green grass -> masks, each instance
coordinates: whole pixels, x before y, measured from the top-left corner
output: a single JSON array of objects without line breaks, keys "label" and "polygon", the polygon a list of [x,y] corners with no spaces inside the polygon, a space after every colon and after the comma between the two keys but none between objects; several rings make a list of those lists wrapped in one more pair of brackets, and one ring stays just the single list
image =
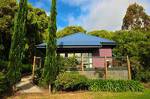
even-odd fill
[{"label": "green grass", "polygon": [[9,99],[150,99],[150,89],[147,89],[143,92],[81,92],[61,93],[57,94],[59,93],[53,94],[44,93],[42,94],[25,94],[13,96],[8,98]]},{"label": "green grass", "polygon": [[99,98],[104,99],[150,99],[150,89],[147,89],[143,92],[125,92],[113,93],[107,92],[109,93],[103,92],[99,92],[94,94],[94,99],[101,99]]}]

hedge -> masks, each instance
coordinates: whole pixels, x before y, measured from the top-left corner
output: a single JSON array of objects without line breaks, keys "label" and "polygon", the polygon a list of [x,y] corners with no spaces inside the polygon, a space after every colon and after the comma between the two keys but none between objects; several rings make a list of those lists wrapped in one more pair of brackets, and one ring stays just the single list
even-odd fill
[{"label": "hedge", "polygon": [[94,91],[105,91],[120,92],[130,91],[135,92],[142,92],[144,89],[143,85],[139,82],[138,81],[128,80],[90,80],[89,83],[89,90]]},{"label": "hedge", "polygon": [[55,82],[55,86],[57,90],[69,91],[82,90],[87,90],[88,88],[88,80],[85,76],[81,75],[80,75],[76,72],[72,72],[68,73],[70,72],[66,72],[64,73],[63,73],[58,76],[56,81]]},{"label": "hedge", "polygon": [[63,73],[58,76],[56,81],[55,82],[55,86],[57,90],[68,91],[83,90],[96,91],[100,91],[117,92],[124,92],[128,91],[137,92],[142,92],[144,89],[143,85],[140,82],[131,80],[108,80],[92,79],[88,79],[84,76],[79,74],[80,73],[74,72],[65,72],[67,73]]}]

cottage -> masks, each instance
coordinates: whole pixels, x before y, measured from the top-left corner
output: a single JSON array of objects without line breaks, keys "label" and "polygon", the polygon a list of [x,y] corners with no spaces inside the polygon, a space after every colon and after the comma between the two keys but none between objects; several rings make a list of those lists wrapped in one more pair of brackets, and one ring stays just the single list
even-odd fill
[{"label": "cottage", "polygon": [[[74,33],[76,34],[72,34],[68,36],[67,36],[57,39],[57,54],[59,54],[64,57],[69,57],[76,56],[78,61],[80,61],[82,66],[82,67],[87,68],[103,68],[104,66],[105,57],[107,57],[107,60],[105,61],[112,61],[112,48],[116,45],[115,42],[110,40],[98,37],[83,33]],[[42,43],[42,44],[37,45],[37,49],[43,50],[42,49],[46,50],[46,43]]]}]

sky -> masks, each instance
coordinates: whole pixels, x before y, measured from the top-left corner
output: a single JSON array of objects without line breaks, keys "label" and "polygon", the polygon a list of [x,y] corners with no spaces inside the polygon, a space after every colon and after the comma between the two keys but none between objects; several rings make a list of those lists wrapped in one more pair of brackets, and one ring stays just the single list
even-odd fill
[{"label": "sky", "polygon": [[[135,3],[135,2],[143,6],[147,14],[150,15],[150,0],[57,0],[57,26],[59,30],[62,29],[67,26],[74,25],[81,26],[87,30],[87,31],[100,30],[108,30],[112,31],[119,30],[121,29],[123,17],[124,17],[128,6],[131,4]],[[38,8],[41,8],[45,10],[48,16],[50,13],[51,0],[29,0],[29,3]]]}]

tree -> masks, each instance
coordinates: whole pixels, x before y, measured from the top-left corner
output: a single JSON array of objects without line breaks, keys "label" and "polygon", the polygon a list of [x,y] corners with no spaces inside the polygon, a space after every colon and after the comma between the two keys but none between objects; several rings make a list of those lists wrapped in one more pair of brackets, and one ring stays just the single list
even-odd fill
[{"label": "tree", "polygon": [[9,57],[8,71],[7,76],[10,83],[10,85],[14,85],[20,78],[21,76],[20,72],[20,68],[22,64],[22,59],[24,54],[23,51],[24,53],[25,41],[24,43],[26,30],[27,11],[28,13],[27,6],[27,0],[20,0],[19,5],[18,13],[16,15],[14,23],[14,27],[11,46]]},{"label": "tree", "polygon": [[150,56],[150,31],[145,31],[143,33],[146,35],[145,38],[146,39],[143,43],[142,41],[140,45],[139,46],[140,50],[139,48],[140,52],[139,50],[140,63],[142,66],[144,70],[149,70],[150,72],[150,60],[149,62]]},{"label": "tree", "polygon": [[7,6],[9,6],[7,5],[11,2],[16,2],[16,0],[1,0],[0,3],[0,7]]},{"label": "tree", "polygon": [[[46,34],[48,26],[48,16],[47,16],[45,11],[41,9],[33,7],[32,5],[28,5],[28,9],[27,24],[27,34],[25,35],[26,39],[26,43],[25,56],[23,60],[23,63],[26,64],[32,63],[33,57],[35,53],[34,54],[35,49],[35,45],[36,45],[46,40]],[[11,38],[13,34],[14,18],[15,14],[17,11],[18,7],[18,3],[16,3],[16,0],[0,0],[0,59],[5,60],[7,61],[9,56],[9,52],[11,44]]]},{"label": "tree", "polygon": [[149,55],[150,51],[149,48],[150,44],[149,42],[150,32],[147,32],[147,33],[144,31],[138,30],[127,31],[123,30],[125,31],[117,31],[113,34],[115,34],[113,38],[114,41],[116,41],[117,45],[113,50],[113,55],[114,53],[115,57],[122,57],[122,56],[124,57],[128,55],[130,58],[132,70],[132,78],[138,80],[142,76],[139,76],[139,74],[141,71],[150,70],[149,65]]},{"label": "tree", "polygon": [[86,30],[84,29],[80,26],[70,26],[66,27],[63,29],[57,32],[57,37],[60,38],[71,34],[81,32],[86,33]]},{"label": "tree", "polygon": [[27,25],[27,30],[26,39],[26,43],[27,47],[25,51],[25,57],[23,61],[23,62],[28,64],[28,63],[32,64],[33,60],[33,56],[35,55],[35,45],[42,43],[45,39],[46,41],[45,37],[46,33],[47,32],[49,31],[46,31],[48,27],[48,18],[44,10],[42,10],[38,8],[33,8],[30,4],[28,7]]},{"label": "tree", "polygon": [[127,10],[126,14],[123,20],[122,30],[123,29],[124,30],[139,29],[149,30],[150,28],[150,17],[145,13],[144,8],[136,3],[135,3],[131,5],[127,8]]},{"label": "tree", "polygon": [[44,66],[42,77],[41,82],[42,85],[46,87],[49,85],[49,86],[53,86],[51,85],[53,84],[55,79],[56,79],[57,73],[56,56],[56,47],[57,49],[56,40],[56,33],[57,29],[56,22],[56,14],[57,16],[56,7],[56,0],[52,0],[51,11],[49,26],[48,43],[47,41],[46,56]]},{"label": "tree", "polygon": [[14,22],[14,17],[17,10],[17,6],[18,8],[16,1],[17,0],[0,0],[0,46],[1,44],[0,49],[0,58],[4,60],[8,60],[9,53],[11,42],[12,29]]},{"label": "tree", "polygon": [[88,32],[88,34],[89,34],[100,37],[105,38],[112,40],[113,35],[114,37],[114,32],[103,30],[96,30],[94,31]]}]

